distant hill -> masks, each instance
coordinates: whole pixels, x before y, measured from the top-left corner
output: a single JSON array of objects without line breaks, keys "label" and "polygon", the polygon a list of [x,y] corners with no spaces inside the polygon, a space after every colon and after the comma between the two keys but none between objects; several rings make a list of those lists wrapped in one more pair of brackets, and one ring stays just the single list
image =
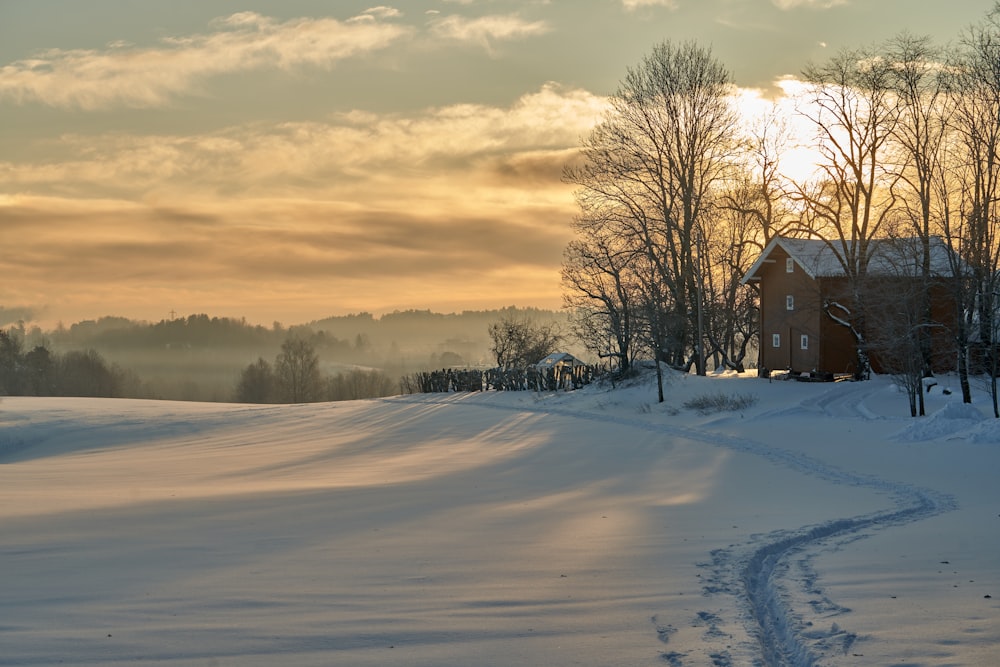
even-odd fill
[{"label": "distant hill", "polygon": [[28,348],[41,344],[56,352],[93,349],[110,362],[135,372],[145,382],[150,397],[189,400],[229,400],[241,369],[260,358],[273,361],[285,339],[291,334],[307,337],[314,346],[326,373],[335,374],[341,369],[356,367],[378,368],[393,377],[436,368],[493,364],[488,326],[504,316],[526,317],[540,323],[556,323],[565,328],[566,316],[564,312],[512,307],[500,309],[445,314],[422,310],[397,311],[377,317],[369,313],[336,316],[288,327],[276,323],[270,327],[252,324],[243,319],[194,314],[153,323],[109,316],[47,331],[14,326]]}]

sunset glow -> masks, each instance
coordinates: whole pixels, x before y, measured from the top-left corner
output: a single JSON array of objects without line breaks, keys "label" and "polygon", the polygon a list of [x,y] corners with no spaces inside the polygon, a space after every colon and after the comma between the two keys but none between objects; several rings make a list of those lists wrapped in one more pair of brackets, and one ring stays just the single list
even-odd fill
[{"label": "sunset glow", "polygon": [[[45,325],[110,315],[157,321],[173,311],[296,323],[343,313],[417,308],[446,312],[512,305],[560,308],[559,266],[575,212],[572,190],[560,177],[625,72],[658,41],[694,39],[711,46],[755,109],[782,97],[804,65],[840,49],[887,38],[904,29],[947,41],[984,13],[986,2],[961,0],[945,7],[899,0],[790,1],[596,0],[580,3],[433,0],[396,7],[354,2],[246,2],[239,6],[187,1],[166,4],[41,1],[0,5],[0,305],[0,319],[25,319]],[[809,164],[791,164],[791,169],[806,174]]]}]

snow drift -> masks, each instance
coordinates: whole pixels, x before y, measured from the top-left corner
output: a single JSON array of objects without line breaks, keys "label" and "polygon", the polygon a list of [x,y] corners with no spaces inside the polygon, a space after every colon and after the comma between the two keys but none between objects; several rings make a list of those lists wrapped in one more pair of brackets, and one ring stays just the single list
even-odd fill
[{"label": "snow drift", "polygon": [[[1000,463],[996,421],[941,391],[928,396],[929,418],[910,420],[905,402],[883,377],[866,383],[802,384],[747,378],[673,376],[663,405],[647,383],[551,394],[509,393],[428,395],[333,404],[254,406],[95,399],[7,398],[0,405],[0,521],[4,590],[0,600],[0,664],[479,665],[706,665],[990,664],[1000,646],[1000,571],[1000,494],[994,478]],[[703,415],[681,407],[689,397],[719,392],[756,397],[743,411]]]}]

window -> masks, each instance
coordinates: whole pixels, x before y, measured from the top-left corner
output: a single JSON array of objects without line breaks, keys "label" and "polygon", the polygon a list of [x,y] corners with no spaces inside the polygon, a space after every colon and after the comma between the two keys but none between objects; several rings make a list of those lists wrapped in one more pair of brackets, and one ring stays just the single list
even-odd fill
[{"label": "window", "polygon": [[794,310],[794,295],[786,295],[786,310],[790,311]]},{"label": "window", "polygon": [[800,338],[800,346],[802,350],[809,350],[809,336],[806,334],[802,334]]},{"label": "window", "polygon": [[772,347],[777,348],[781,348],[781,335],[776,333],[772,335]]},{"label": "window", "polygon": [[785,260],[786,273],[794,273],[794,259],[790,257]]}]

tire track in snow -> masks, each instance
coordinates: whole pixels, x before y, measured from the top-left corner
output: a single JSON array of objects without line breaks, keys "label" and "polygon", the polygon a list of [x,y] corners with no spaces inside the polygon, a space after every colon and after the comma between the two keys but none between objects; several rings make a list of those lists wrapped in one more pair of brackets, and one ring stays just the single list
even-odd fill
[{"label": "tire track in snow", "polygon": [[[838,485],[870,489],[887,495],[892,501],[892,507],[872,514],[841,518],[773,533],[765,538],[714,553],[717,568],[734,572],[738,582],[736,595],[751,620],[749,632],[759,642],[760,664],[770,667],[814,667],[820,659],[811,649],[816,633],[806,633],[802,618],[784,598],[785,584],[781,581],[788,572],[791,557],[811,549],[817,550],[830,541],[862,537],[865,530],[879,530],[929,518],[956,508],[955,501],[948,495],[902,483],[841,469],[804,454],[775,447],[753,440],[706,429],[654,423],[591,411],[544,405],[510,405],[476,400],[473,405],[509,411],[527,411],[615,424],[718,446],[759,457],[797,472]],[[845,396],[832,390],[800,405],[798,409],[818,410],[829,416],[877,419],[862,404],[869,391],[859,396]],[[382,399],[396,402],[462,404],[457,402],[420,395]],[[854,636],[847,635],[847,646]],[[673,655],[674,662],[682,656]]]}]

